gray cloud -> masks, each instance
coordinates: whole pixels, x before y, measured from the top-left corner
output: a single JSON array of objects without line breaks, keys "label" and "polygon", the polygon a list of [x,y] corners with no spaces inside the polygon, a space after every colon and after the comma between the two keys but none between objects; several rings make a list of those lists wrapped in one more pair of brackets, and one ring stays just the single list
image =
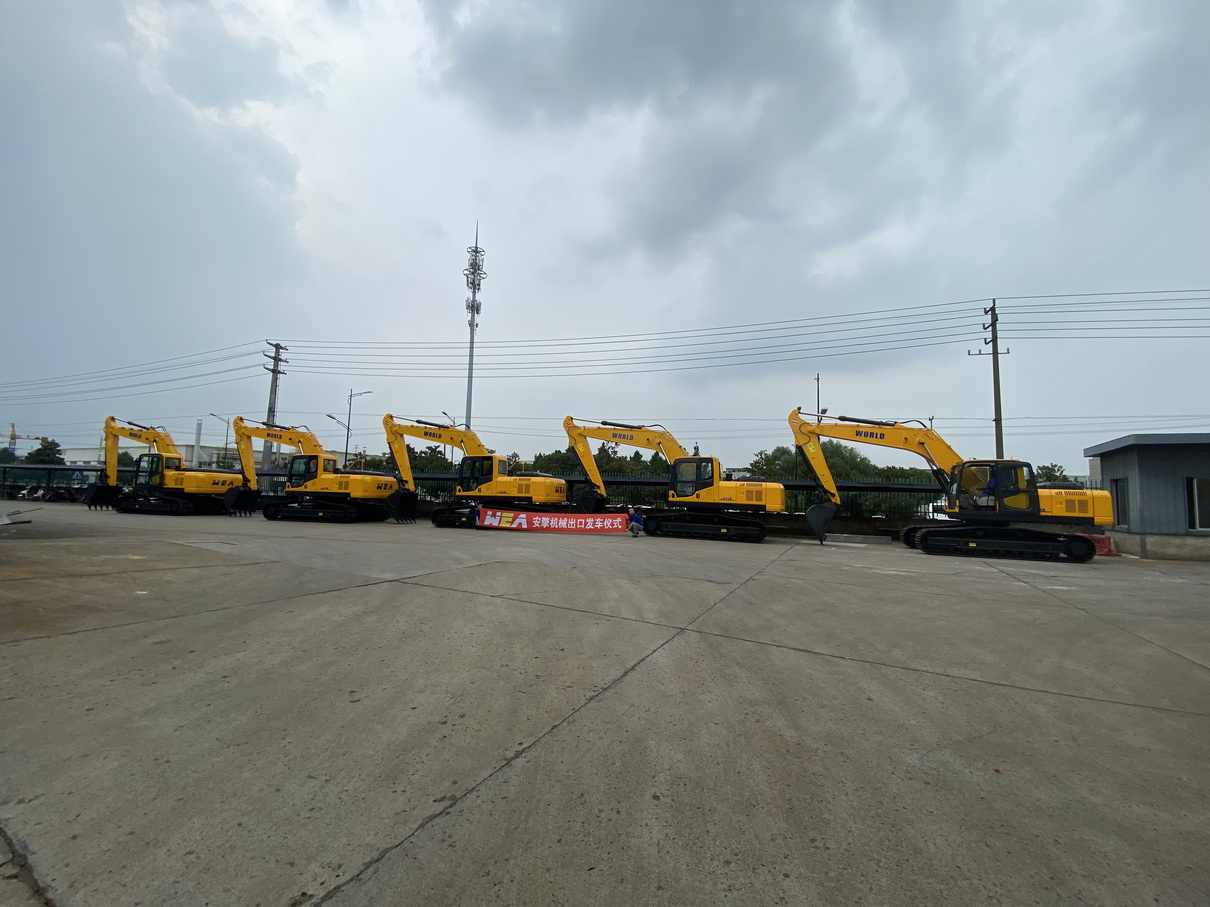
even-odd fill
[{"label": "gray cloud", "polygon": [[[282,147],[254,130],[203,125],[173,99],[148,93],[129,59],[111,47],[130,38],[123,11],[116,5],[92,7],[86,20],[68,14],[12,17],[0,34],[0,110],[8,139],[0,144],[0,274],[5,298],[19,309],[20,323],[31,331],[60,329],[59,356],[101,343],[114,350],[153,349],[162,341],[206,344],[238,327],[240,338],[263,331],[262,306],[286,292],[302,266],[293,238],[294,213],[290,199],[295,163]],[[42,355],[34,345],[12,353],[17,357]],[[78,313],[69,323],[55,323],[67,312]]]},{"label": "gray cloud", "polygon": [[172,43],[161,64],[162,73],[171,87],[199,107],[229,108],[252,100],[281,101],[304,88],[280,72],[278,47],[266,38],[251,44],[230,33],[215,10],[207,5],[198,4],[188,7],[189,13],[173,35]]}]

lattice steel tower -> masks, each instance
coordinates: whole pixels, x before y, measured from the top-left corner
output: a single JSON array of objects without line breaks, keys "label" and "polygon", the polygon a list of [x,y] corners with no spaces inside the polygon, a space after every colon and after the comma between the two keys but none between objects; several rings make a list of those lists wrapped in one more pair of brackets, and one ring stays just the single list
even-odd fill
[{"label": "lattice steel tower", "polygon": [[467,286],[471,293],[466,302],[466,309],[470,317],[468,322],[470,334],[466,406],[465,411],[465,424],[467,428],[471,427],[475,333],[478,323],[477,319],[481,311],[481,303],[477,300],[482,281],[488,276],[483,269],[484,250],[478,246],[478,223],[476,223],[475,245],[467,249],[469,257],[468,266],[463,273],[466,279]]}]

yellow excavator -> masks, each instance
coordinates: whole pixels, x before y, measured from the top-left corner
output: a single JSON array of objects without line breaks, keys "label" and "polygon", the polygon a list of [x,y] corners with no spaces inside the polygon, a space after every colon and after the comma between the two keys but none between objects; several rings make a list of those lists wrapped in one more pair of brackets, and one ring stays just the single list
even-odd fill
[{"label": "yellow excavator", "polygon": [[607,495],[604,481],[590,450],[589,439],[618,443],[659,452],[670,464],[670,484],[666,494],[668,508],[644,514],[644,531],[649,535],[745,541],[762,541],[766,533],[765,524],[749,515],[785,512],[785,487],[778,483],[755,481],[734,481],[725,479],[718,458],[692,455],[662,426],[634,425],[605,421],[584,426],[568,415],[562,425],[593,489],[589,496],[596,502],[582,502],[582,508],[602,509]]},{"label": "yellow excavator", "polygon": [[271,520],[328,521],[335,522],[380,521],[392,516],[399,522],[405,521],[399,514],[399,483],[394,477],[384,473],[338,470],[336,457],[326,453],[315,435],[304,427],[280,426],[267,423],[250,423],[237,415],[232,424],[243,475],[251,490],[257,490],[255,452],[252,439],[268,440],[295,447],[300,452],[288,462],[285,490],[281,495],[262,495],[261,504],[264,517]]},{"label": "yellow excavator", "polygon": [[821,544],[841,499],[822,450],[821,438],[871,444],[912,452],[924,458],[946,496],[940,511],[958,524],[934,523],[907,527],[901,535],[905,545],[932,554],[963,555],[1085,562],[1095,557],[1095,545],[1080,533],[1112,523],[1112,503],[1108,492],[1078,488],[1039,488],[1031,464],[1017,459],[964,459],[939,434],[922,424],[840,417],[828,422],[822,414],[805,414],[798,408],[787,417],[798,449],[811,466],[826,499],[808,510],[807,518]]},{"label": "yellow excavator", "polygon": [[465,453],[458,466],[455,495],[456,505],[435,508],[431,518],[434,525],[442,527],[474,527],[474,505],[480,503],[492,505],[550,511],[570,508],[565,480],[544,473],[524,472],[509,474],[507,458],[488,449],[473,430],[416,419],[403,421],[388,413],[383,420],[389,446],[400,473],[402,487],[415,494],[416,488],[406,444],[407,437],[426,440],[433,444],[456,447]]},{"label": "yellow excavator", "polygon": [[[84,502],[90,509],[113,509],[122,513],[189,514],[248,514],[255,508],[255,495],[240,494],[244,483],[238,471],[199,469],[183,467],[183,459],[170,434],[161,429],[109,417],[104,422],[104,446],[105,466],[99,482],[89,486],[85,491]],[[118,482],[119,443],[122,438],[151,446],[152,452],[140,455],[136,461],[132,486],[125,490]]]}]

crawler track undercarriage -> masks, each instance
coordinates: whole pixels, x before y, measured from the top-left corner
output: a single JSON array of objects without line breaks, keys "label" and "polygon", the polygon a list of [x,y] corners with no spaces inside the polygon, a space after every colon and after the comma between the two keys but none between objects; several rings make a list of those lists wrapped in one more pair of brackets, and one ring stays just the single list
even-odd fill
[{"label": "crawler track undercarriage", "polygon": [[244,489],[232,489],[223,495],[177,494],[153,491],[124,489],[118,486],[94,485],[86,489],[83,501],[90,510],[100,510],[111,509],[120,513],[136,513],[170,515],[214,515],[249,516],[255,512],[258,494]]},{"label": "crawler track undercarriage", "polygon": [[1010,526],[989,526],[969,525],[936,527],[924,525],[907,527],[901,534],[901,539],[906,546],[934,555],[989,557],[1082,563],[1092,560],[1096,553],[1096,548],[1092,541],[1076,533],[1051,533],[1032,529]]},{"label": "crawler track undercarriage", "polygon": [[682,538],[709,539],[726,541],[759,542],[766,537],[766,528],[760,521],[723,513],[699,513],[678,510],[651,511],[643,515],[645,533],[652,536]]}]

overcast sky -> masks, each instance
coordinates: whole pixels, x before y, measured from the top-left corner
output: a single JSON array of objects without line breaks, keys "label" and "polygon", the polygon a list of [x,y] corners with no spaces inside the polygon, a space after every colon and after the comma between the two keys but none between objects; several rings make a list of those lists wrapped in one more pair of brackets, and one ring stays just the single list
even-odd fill
[{"label": "overcast sky", "polygon": [[[472,423],[489,446],[527,456],[564,447],[563,416],[661,424],[732,466],[790,439],[786,414],[819,400],[836,415],[929,420],[967,457],[993,455],[991,357],[979,357],[983,300],[1000,297],[1006,454],[1085,473],[1084,447],[1137,431],[1210,431],[1210,254],[1210,4],[1199,0],[1016,0],[1001,2],[582,0],[155,2],[8,0],[0,6],[0,279],[4,302],[0,420],[69,446],[95,445],[105,415],[169,427],[186,444],[203,417],[206,443],[223,443],[225,425],[208,414],[264,418],[269,380],[257,365],[266,337],[289,345],[278,421],[308,425],[339,450],[350,390],[374,392],[354,400],[353,444],[382,451],[381,416],[465,416],[467,252],[478,222],[485,263]],[[575,347],[531,342],[621,336]],[[876,462],[917,464],[865,447]]]}]

